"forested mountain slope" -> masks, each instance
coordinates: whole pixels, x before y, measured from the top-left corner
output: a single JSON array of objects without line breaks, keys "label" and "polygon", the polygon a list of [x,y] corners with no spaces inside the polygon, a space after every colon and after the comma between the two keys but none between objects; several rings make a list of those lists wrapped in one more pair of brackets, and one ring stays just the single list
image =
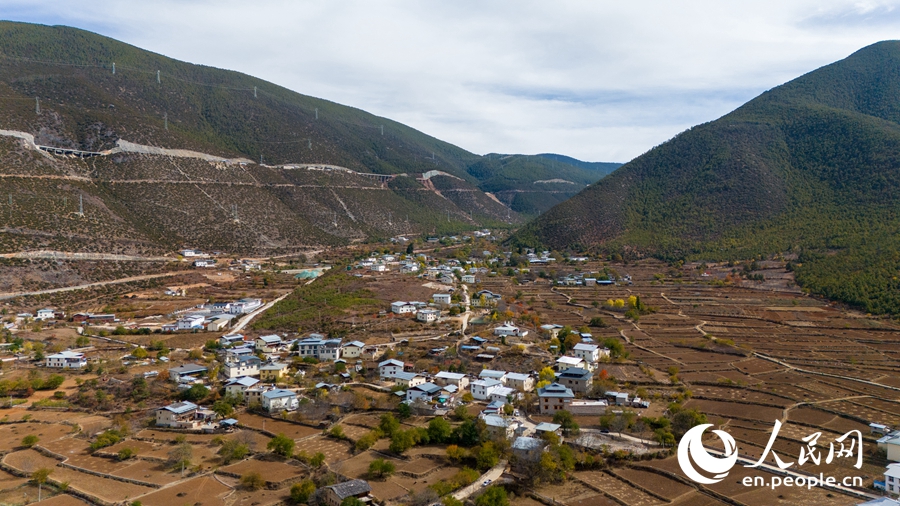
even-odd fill
[{"label": "forested mountain slope", "polygon": [[598,250],[668,258],[743,259],[786,252],[798,253],[797,278],[809,290],[880,313],[900,313],[900,107],[900,41],[886,41],[869,46],[840,61],[814,71],[767,92],[720,119],[691,128],[627,164],[527,225],[513,239],[520,244],[562,248],[573,245]]}]

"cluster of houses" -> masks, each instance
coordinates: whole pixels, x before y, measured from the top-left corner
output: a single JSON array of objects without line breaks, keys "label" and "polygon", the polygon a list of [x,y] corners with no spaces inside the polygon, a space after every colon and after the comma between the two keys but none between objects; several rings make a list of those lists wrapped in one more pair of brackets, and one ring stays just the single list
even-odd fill
[{"label": "cluster of houses", "polygon": [[[222,348],[218,353],[222,364],[219,369],[219,377],[224,380],[225,394],[239,399],[246,405],[259,405],[266,411],[272,413],[295,410],[299,404],[299,397],[296,392],[275,386],[288,377],[290,370],[289,364],[283,360],[290,356],[308,357],[321,361],[345,362],[349,359],[374,357],[378,350],[359,341],[343,342],[339,339],[330,339],[320,334],[311,334],[304,338],[287,340],[276,334],[260,336],[254,339],[248,339],[238,333],[221,337],[218,342]],[[157,424],[161,426],[180,428],[207,428],[211,422],[205,411],[199,406],[185,410],[183,402],[158,409]],[[206,365],[189,363],[168,369],[169,379],[177,384],[177,390],[186,390],[197,384],[205,384],[210,370]],[[346,380],[350,377],[349,373],[342,373]],[[317,388],[331,385],[319,384]],[[302,369],[297,375],[305,374]]]},{"label": "cluster of houses", "polygon": [[231,327],[239,315],[251,313],[263,306],[263,300],[255,298],[245,298],[232,302],[221,302],[209,303],[184,311],[175,323],[163,324],[162,332],[205,330],[215,332],[226,330]]}]

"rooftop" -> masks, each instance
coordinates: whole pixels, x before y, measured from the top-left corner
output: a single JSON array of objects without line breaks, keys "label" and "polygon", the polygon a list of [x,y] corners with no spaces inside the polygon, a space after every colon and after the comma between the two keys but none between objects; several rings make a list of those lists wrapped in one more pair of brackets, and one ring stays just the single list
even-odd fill
[{"label": "rooftop", "polygon": [[371,492],[371,488],[365,480],[356,479],[340,483],[326,487],[331,489],[339,499],[343,500],[344,499],[351,496],[355,496]]},{"label": "rooftop", "polygon": [[538,389],[538,397],[574,398],[574,394],[572,390],[558,383],[554,383],[545,387]]},{"label": "rooftop", "polygon": [[163,409],[170,411],[176,414],[183,414],[199,408],[199,406],[193,403],[186,401],[177,403],[171,404],[162,408]]}]

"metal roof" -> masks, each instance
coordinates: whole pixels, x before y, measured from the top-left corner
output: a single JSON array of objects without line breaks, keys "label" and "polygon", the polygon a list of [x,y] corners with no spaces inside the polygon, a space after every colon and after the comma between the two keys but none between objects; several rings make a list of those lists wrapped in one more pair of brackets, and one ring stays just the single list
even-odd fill
[{"label": "metal roof", "polygon": [[279,389],[274,389],[276,390],[271,390],[263,393],[262,396],[269,399],[273,399],[294,396],[297,394],[289,390]]},{"label": "metal roof", "polygon": [[545,387],[538,389],[538,397],[574,398],[574,394],[572,390],[558,383],[554,383]]},{"label": "metal roof", "polygon": [[183,414],[188,412],[194,410],[198,409],[198,405],[187,401],[171,404],[161,409],[164,409],[170,411],[176,414]]},{"label": "metal roof", "polygon": [[355,496],[371,492],[371,488],[365,480],[356,479],[326,487],[331,489],[339,499],[343,500],[344,499],[351,496]]},{"label": "metal roof", "polygon": [[520,436],[513,442],[512,447],[515,450],[521,450],[528,451],[543,448],[545,442],[539,439],[534,438],[530,437]]}]

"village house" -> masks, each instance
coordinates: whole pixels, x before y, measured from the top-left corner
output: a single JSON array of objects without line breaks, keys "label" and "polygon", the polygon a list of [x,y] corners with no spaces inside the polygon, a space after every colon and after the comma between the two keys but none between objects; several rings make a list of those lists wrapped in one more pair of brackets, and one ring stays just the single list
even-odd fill
[{"label": "village house", "polygon": [[327,339],[322,342],[317,358],[322,361],[334,361],[340,359],[342,350],[341,343],[341,339]]},{"label": "village house", "polygon": [[504,384],[506,383],[506,379],[509,373],[505,371],[487,369],[483,369],[479,374],[479,379],[493,379],[499,381]]},{"label": "village house", "polygon": [[79,369],[87,366],[87,360],[84,353],[68,351],[64,351],[59,353],[51,355],[45,357],[45,366],[49,368]]},{"label": "village house", "polygon": [[176,381],[184,377],[207,373],[208,367],[197,364],[185,364],[180,366],[169,369],[169,376],[171,380]]},{"label": "village house", "polygon": [[406,401],[413,402],[420,400],[426,402],[445,402],[450,399],[450,394],[434,383],[426,382],[417,385],[408,389],[406,393]]},{"label": "village house", "polygon": [[552,433],[560,437],[562,436],[561,431],[561,425],[547,422],[541,422],[535,426],[535,435],[538,437],[543,437],[544,434],[548,433]]},{"label": "village house", "polygon": [[530,374],[514,373],[507,373],[505,377],[505,385],[520,392],[531,392],[534,388],[534,379]]},{"label": "village house", "polygon": [[528,332],[527,330],[521,329],[510,322],[506,322],[501,325],[493,329],[493,334],[497,336],[510,336],[523,337],[527,336]]},{"label": "village house", "polygon": [[578,343],[573,347],[572,352],[573,356],[583,359],[588,364],[596,364],[603,358],[609,358],[609,350],[606,348],[602,348],[598,345],[586,343]]},{"label": "village house", "polygon": [[564,370],[557,374],[557,383],[561,384],[571,389],[575,392],[579,392],[584,393],[590,390],[592,383],[592,374],[589,370],[581,368],[573,367]]},{"label": "village house", "polygon": [[482,419],[485,423],[487,433],[489,434],[491,439],[508,439],[514,434],[514,427],[507,419],[501,416],[493,414],[482,416]]},{"label": "village house", "polygon": [[543,414],[554,414],[558,411],[568,409],[568,405],[574,398],[574,394],[572,390],[558,383],[557,382],[537,390],[539,399],[540,412]]},{"label": "village house", "polygon": [[396,377],[397,373],[403,373],[405,364],[399,360],[389,359],[378,364],[380,380],[392,380]]},{"label": "village house", "polygon": [[461,278],[462,283],[469,284],[474,284],[476,283],[476,279],[474,275],[468,274],[467,275],[463,275]]},{"label": "village house", "polygon": [[215,413],[208,409],[203,408],[191,402],[183,401],[185,402],[174,403],[156,410],[156,425],[162,427],[186,429],[195,429],[210,422],[216,417]]},{"label": "village house", "polygon": [[50,308],[44,308],[37,311],[35,316],[35,320],[42,320],[40,321],[49,320],[53,320],[56,313],[54,309]]},{"label": "village house", "polygon": [[877,440],[877,448],[883,451],[886,456],[887,460],[894,462],[900,462],[900,431],[894,431]]},{"label": "village house", "polygon": [[259,381],[261,380],[246,376],[245,377],[235,378],[230,380],[225,383],[225,390],[226,396],[231,396],[243,400],[245,391],[261,382]]},{"label": "village house", "polygon": [[432,298],[435,304],[444,305],[451,305],[451,294],[447,293],[435,293]]},{"label": "village house", "polygon": [[184,317],[177,320],[176,325],[176,330],[198,330],[202,329],[206,318],[202,315],[195,314],[193,315],[188,315]]},{"label": "village house", "polygon": [[240,334],[232,334],[230,335],[226,335],[219,338],[219,344],[222,346],[235,346],[242,345],[244,336]]},{"label": "village house", "polygon": [[415,314],[417,310],[416,306],[409,302],[402,301],[398,301],[391,304],[391,312],[395,314]]},{"label": "village house", "polygon": [[230,312],[233,314],[245,314],[250,313],[262,307],[262,299],[247,298],[243,298],[231,304]]},{"label": "village house", "polygon": [[540,439],[531,437],[521,436],[515,439],[511,447],[515,460],[516,467],[525,468],[529,465],[540,461],[545,447],[547,443]]},{"label": "village house", "polygon": [[256,349],[265,353],[273,353],[279,349],[283,344],[281,336],[274,334],[271,335],[261,336],[256,339]]},{"label": "village house", "polygon": [[341,357],[345,359],[359,358],[362,354],[365,347],[365,343],[358,341],[353,341],[343,345],[340,354]]},{"label": "village house", "polygon": [[556,361],[557,370],[561,371],[573,367],[578,368],[582,368],[587,369],[588,365],[583,359],[579,357],[565,356],[560,356]]},{"label": "village house", "polygon": [[259,373],[261,381],[272,383],[276,383],[287,375],[288,371],[288,364],[284,363],[273,362],[265,364],[259,367]]},{"label": "village house", "polygon": [[464,390],[468,388],[469,384],[469,379],[467,375],[460,373],[456,373],[441,371],[434,376],[434,382],[441,386],[455,385],[460,390]]},{"label": "village house", "polygon": [[493,390],[489,396],[489,400],[493,402],[499,402],[507,404],[519,397],[518,391],[512,388],[506,387],[500,387]]},{"label": "village house", "polygon": [[393,377],[396,385],[397,385],[407,389],[426,383],[425,377],[413,372],[397,372]]},{"label": "village house", "polygon": [[554,324],[545,324],[540,327],[542,331],[546,334],[549,339],[557,338],[560,331],[564,328],[562,325]]},{"label": "village house", "polygon": [[494,379],[481,379],[471,383],[470,388],[470,392],[475,400],[488,400],[493,392],[499,388],[503,387],[502,382]]},{"label": "village house", "polygon": [[221,369],[221,374],[228,379],[232,379],[247,376],[258,376],[260,372],[259,369],[261,361],[258,357],[248,354],[234,360],[226,360]]},{"label": "village house", "polygon": [[324,487],[324,493],[320,494],[327,506],[340,506],[343,501],[350,497],[355,497],[365,503],[370,503],[371,499],[370,495],[371,488],[365,480],[355,479],[333,485]]},{"label": "village house", "polygon": [[430,323],[436,321],[440,315],[440,311],[436,309],[423,309],[417,311],[416,315],[416,319],[421,322]]},{"label": "village house", "polygon": [[262,407],[269,413],[273,413],[286,410],[291,411],[295,410],[299,405],[296,393],[288,390],[275,388],[262,393],[261,400]]},{"label": "village house", "polygon": [[891,494],[895,495],[900,494],[900,463],[891,463],[887,465],[884,474],[884,490]]}]

